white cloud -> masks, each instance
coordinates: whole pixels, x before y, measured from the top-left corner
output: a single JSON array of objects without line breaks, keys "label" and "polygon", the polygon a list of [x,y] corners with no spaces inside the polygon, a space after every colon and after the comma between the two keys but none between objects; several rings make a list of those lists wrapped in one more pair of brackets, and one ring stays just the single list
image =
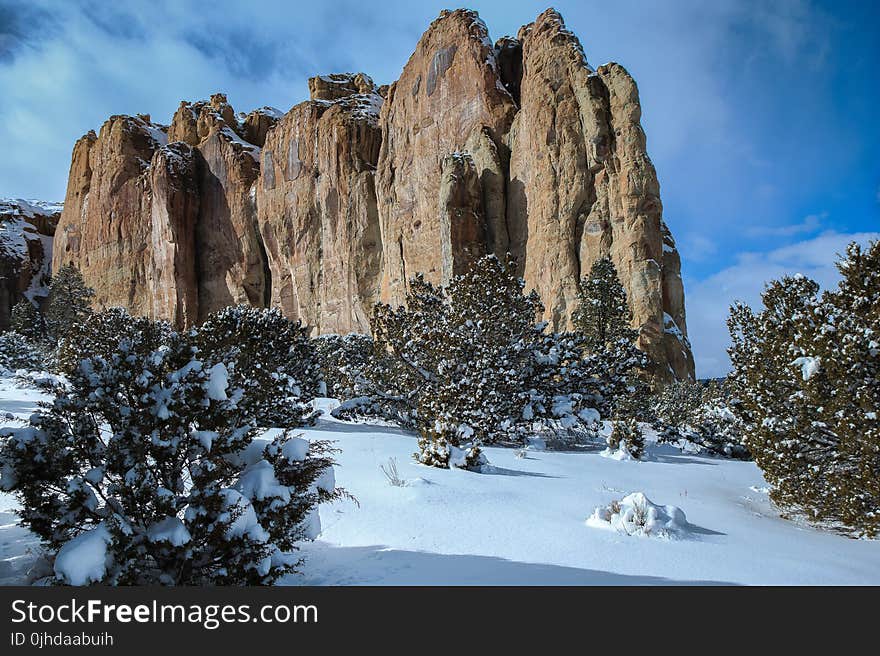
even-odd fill
[{"label": "white cloud", "polygon": [[821,225],[829,216],[828,212],[822,212],[820,213],[807,215],[802,221],[798,223],[780,226],[754,226],[747,229],[746,234],[750,237],[791,237],[797,235],[815,233],[820,229]]},{"label": "white cloud", "polygon": [[834,265],[838,254],[844,253],[847,244],[853,240],[863,244],[880,238],[880,232],[840,233],[828,231],[810,239],[764,253],[745,252],[737,255],[737,263],[701,281],[686,281],[687,320],[689,337],[693,347],[698,378],[722,376],[729,370],[729,361],[726,351],[729,341],[726,323],[729,308],[734,300],[740,300],[756,308],[760,307],[760,296],[766,283],[787,274],[800,273],[816,281],[824,288],[833,287],[840,278]]}]

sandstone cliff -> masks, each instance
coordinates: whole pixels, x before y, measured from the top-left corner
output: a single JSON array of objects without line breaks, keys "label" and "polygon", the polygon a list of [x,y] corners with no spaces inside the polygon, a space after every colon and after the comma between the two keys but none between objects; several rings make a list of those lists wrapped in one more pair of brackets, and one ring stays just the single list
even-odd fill
[{"label": "sandstone cliff", "polygon": [[51,268],[53,237],[61,211],[61,205],[34,201],[2,199],[0,203],[0,331],[8,329],[12,306],[25,298],[38,307],[45,300]]},{"label": "sandstone cliff", "polygon": [[396,83],[380,88],[364,73],[322,75],[309,80],[310,99],[282,115],[268,108],[237,116],[223,95],[181,105],[167,128],[144,117],[115,117],[76,143],[65,207],[57,237],[54,266],[73,260],[96,291],[100,305],[122,304],[137,312],[189,325],[230,302],[277,306],[320,332],[367,331],[370,308],[375,301],[402,302],[408,278],[421,271],[430,281],[444,283],[484,253],[514,253],[528,287],[539,291],[552,326],[566,328],[576,298],[576,284],[598,256],[610,254],[629,293],[641,346],[653,356],[659,378],[693,377],[678,253],[663,219],[658,179],[647,153],[636,83],[619,64],[590,67],[579,42],[552,9],[512,36],[493,42],[475,11],[443,11],[423,35]]},{"label": "sandstone cliff", "polygon": [[382,254],[374,176],[381,138],[377,115],[383,101],[370,79],[361,74],[354,76],[337,75],[310,79],[311,99],[293,108],[268,135],[263,149],[261,179],[256,195],[260,228],[265,242],[272,279],[271,305],[280,307],[288,317],[298,318],[321,333],[369,332],[369,315],[375,300]]}]

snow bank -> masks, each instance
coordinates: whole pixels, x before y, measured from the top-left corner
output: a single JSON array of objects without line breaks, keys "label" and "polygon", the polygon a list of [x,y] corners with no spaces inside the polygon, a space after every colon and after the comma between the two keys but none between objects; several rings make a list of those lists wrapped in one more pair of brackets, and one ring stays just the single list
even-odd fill
[{"label": "snow bank", "polygon": [[619,461],[629,461],[638,462],[638,459],[632,456],[625,444],[621,442],[619,448],[614,449],[607,447],[599,453],[600,456],[606,458]]},{"label": "snow bank", "polygon": [[69,585],[81,586],[100,581],[106,573],[107,547],[111,540],[109,532],[104,524],[100,524],[96,528],[81,534],[67,542],[59,550],[54,563],[54,570],[57,577]]},{"label": "snow bank", "polygon": [[652,503],[642,491],[630,494],[619,501],[613,501],[605,506],[598,506],[586,521],[587,526],[612,530],[629,535],[664,538],[685,537],[689,534],[688,523],[684,512],[677,506],[663,506]]}]

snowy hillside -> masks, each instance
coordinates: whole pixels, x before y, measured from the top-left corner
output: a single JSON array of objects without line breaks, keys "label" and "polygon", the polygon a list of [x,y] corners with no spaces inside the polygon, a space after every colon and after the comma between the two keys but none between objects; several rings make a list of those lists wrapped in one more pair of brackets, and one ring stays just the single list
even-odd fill
[{"label": "snowy hillside", "polygon": [[[286,583],[321,585],[376,584],[790,584],[880,584],[880,542],[850,539],[782,519],[768,501],[763,480],[754,463],[683,454],[668,446],[648,445],[646,462],[621,461],[602,456],[599,449],[580,452],[528,451],[521,459],[513,449],[486,448],[491,465],[481,473],[430,468],[412,461],[415,436],[395,428],[338,422],[325,414],[316,427],[303,431],[305,438],[334,440],[339,449],[336,481],[358,499],[359,505],[345,500],[321,508],[323,532],[318,541],[304,546],[305,575],[288,577]],[[23,583],[37,542],[28,532],[16,526],[12,497],[0,494],[0,584]],[[21,425],[42,395],[8,378],[0,379],[0,425]],[[642,505],[654,519],[649,536],[624,532],[626,512],[640,503],[638,495],[619,505],[620,515],[610,516],[619,500],[639,491],[657,507]],[[402,485],[393,486],[380,468],[395,457]],[[336,401],[324,400],[320,407],[331,408]]]}]

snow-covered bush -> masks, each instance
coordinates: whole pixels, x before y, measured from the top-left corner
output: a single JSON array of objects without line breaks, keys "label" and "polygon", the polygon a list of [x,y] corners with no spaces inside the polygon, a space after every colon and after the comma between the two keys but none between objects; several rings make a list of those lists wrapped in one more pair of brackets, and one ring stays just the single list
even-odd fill
[{"label": "snow-covered bush", "polygon": [[663,506],[652,503],[643,492],[634,492],[618,501],[616,500],[605,506],[597,507],[587,521],[587,525],[598,528],[608,529],[629,535],[646,537],[675,538],[687,537],[689,530],[689,526],[684,512],[677,506]]},{"label": "snow-covered bush", "polygon": [[412,399],[413,394],[401,391],[398,395],[375,391],[372,395],[352,398],[345,401],[331,411],[330,415],[337,419],[353,422],[368,421],[374,423],[386,423],[412,430],[416,428],[416,413]]},{"label": "snow-covered bush", "polygon": [[77,369],[82,360],[94,357],[108,358],[118,351],[120,341],[136,336],[139,348],[157,350],[168,342],[173,331],[168,323],[130,315],[124,308],[114,307],[99,312],[87,314],[82,320],[69,326],[64,336],[60,338],[56,351],[55,361],[57,369],[63,373],[70,373]]},{"label": "snow-covered bush", "polygon": [[860,534],[875,535],[880,531],[880,352],[880,242],[873,242],[866,251],[852,243],[838,265],[842,279],[837,288],[818,295],[818,285],[800,274],[769,283],[762,297],[764,309],[757,312],[742,304],[733,305],[728,323],[732,337],[730,382],[745,424],[745,443],[772,488],[770,497],[785,508],[804,512],[811,518],[853,529]]},{"label": "snow-covered bush", "polygon": [[462,442],[459,436],[440,430],[436,432],[429,431],[421,433],[418,442],[418,450],[413,457],[419,462],[426,465],[442,468],[476,469],[488,462],[479,445],[472,442]]},{"label": "snow-covered bush", "polygon": [[330,413],[336,418],[347,421],[374,421],[387,422],[409,429],[415,429],[415,411],[414,390],[411,380],[402,369],[401,364],[393,359],[385,350],[377,348],[370,336],[358,334],[350,334],[345,336],[333,335],[320,336],[313,340],[325,383],[327,395],[343,402]]},{"label": "snow-covered bush", "polygon": [[[285,430],[270,439],[256,437],[265,418],[306,419],[299,411],[281,412],[272,394],[288,400],[292,375],[279,373],[279,359],[266,358],[266,378],[260,377],[262,347],[244,339],[240,350],[222,340],[244,337],[233,330],[248,322],[225,319],[228,332],[214,322],[202,340],[201,330],[184,335],[162,329],[129,333],[109,354],[85,358],[69,373],[69,386],[59,390],[54,401],[33,415],[27,428],[3,429],[0,453],[0,488],[14,493],[21,503],[20,520],[44,541],[59,583],[158,584],[266,584],[297,568],[298,559],[290,554],[298,540],[315,537],[318,529],[316,506],[343,493],[335,487],[328,444],[320,442],[309,443]],[[292,348],[274,358],[294,357],[301,333],[293,329],[279,339]],[[157,348],[155,334],[164,335]],[[273,329],[284,329],[270,318]],[[256,375],[263,386],[252,384]]]},{"label": "snow-covered bush", "polygon": [[672,381],[661,388],[653,398],[653,409],[655,417],[654,426],[658,434],[658,441],[674,443],[683,438],[688,426],[692,423],[694,414],[701,404],[703,393],[703,387],[698,383],[691,381]]},{"label": "snow-covered bush", "polygon": [[733,410],[738,403],[718,383],[712,381],[704,387],[700,403],[692,412],[688,428],[683,435],[685,439],[700,446],[702,450],[717,455],[745,460],[751,457],[744,443],[744,422]]},{"label": "snow-covered bush", "polygon": [[324,388],[319,364],[312,341],[307,336],[308,331],[299,321],[293,322],[285,318],[278,309],[261,309],[243,305],[224,309],[212,315],[200,326],[191,332],[192,338],[202,360],[225,368],[231,388],[243,390],[241,399],[234,399],[239,412],[252,414],[259,426],[300,426],[312,424],[319,413],[309,406],[310,401],[321,394]]},{"label": "snow-covered bush", "polygon": [[744,424],[742,418],[734,412],[737,402],[725,386],[715,381],[709,381],[706,385],[686,381],[670,383],[660,391],[654,402],[655,416],[654,425],[658,433],[658,441],[672,444],[687,452],[700,452],[740,459],[749,459],[750,455],[743,442]]},{"label": "snow-covered bush", "polygon": [[463,448],[468,463],[477,462],[478,452],[471,447],[480,443],[520,443],[537,421],[577,420],[578,404],[582,403],[580,366],[582,350],[578,335],[545,333],[546,324],[536,322],[543,309],[536,294],[524,295],[524,282],[513,274],[513,262],[504,264],[492,255],[478,260],[467,274],[456,276],[446,288],[437,288],[419,276],[411,281],[405,307],[394,308],[379,303],[374,309],[372,327],[378,353],[388,358],[387,373],[396,398],[412,404],[410,414],[421,436],[418,461],[442,467],[459,460],[454,449]]},{"label": "snow-covered bush", "polygon": [[22,369],[29,371],[39,370],[42,366],[42,360],[40,352],[26,337],[15,331],[8,331],[0,334],[0,373],[9,374],[17,370]]},{"label": "snow-covered bush", "polygon": [[33,344],[36,344],[45,338],[46,334],[46,327],[45,320],[34,304],[28,298],[22,298],[19,302],[14,305],[11,311],[10,320],[10,329],[20,334]]},{"label": "snow-covered bush", "polygon": [[644,439],[642,431],[637,421],[633,418],[623,418],[613,420],[611,431],[607,439],[608,449],[614,451],[618,450],[623,451],[633,459],[640,460],[644,452]]},{"label": "snow-covered bush", "polygon": [[326,396],[338,399],[342,401],[367,395],[372,389],[370,377],[374,359],[373,339],[367,335],[352,333],[345,335],[321,335],[313,340],[316,354],[322,370],[322,376],[326,386]]}]

